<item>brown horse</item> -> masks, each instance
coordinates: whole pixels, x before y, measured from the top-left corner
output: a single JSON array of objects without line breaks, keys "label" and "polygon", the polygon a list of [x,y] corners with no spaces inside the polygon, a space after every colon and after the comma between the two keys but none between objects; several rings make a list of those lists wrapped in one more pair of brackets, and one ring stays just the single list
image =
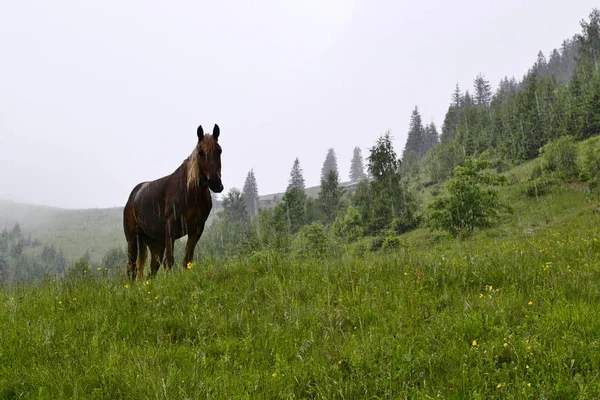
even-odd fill
[{"label": "brown horse", "polygon": [[187,234],[188,238],[185,251],[184,266],[192,259],[195,247],[202,233],[212,207],[212,201],[209,189],[216,193],[224,191],[221,179],[221,148],[218,142],[220,131],[219,126],[215,124],[212,135],[205,135],[200,125],[197,130],[198,142],[192,153],[172,174],[153,181],[140,183],[132,190],[124,210],[124,230],[128,246],[128,274],[132,280],[141,279],[147,256],[147,247],[151,248],[151,275],[155,276],[163,260],[166,268],[171,269],[174,263],[173,249],[175,240]]}]

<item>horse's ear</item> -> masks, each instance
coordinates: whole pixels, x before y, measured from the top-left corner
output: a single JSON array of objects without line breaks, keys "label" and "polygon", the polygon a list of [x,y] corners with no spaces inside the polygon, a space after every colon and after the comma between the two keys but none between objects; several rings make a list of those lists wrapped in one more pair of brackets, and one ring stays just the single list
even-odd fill
[{"label": "horse's ear", "polygon": [[202,140],[204,136],[204,132],[202,127],[200,124],[197,130],[197,134],[199,142],[200,141]]},{"label": "horse's ear", "polygon": [[212,134],[214,139],[217,140],[220,134],[220,129],[218,125],[216,123],[213,129],[213,133]]}]

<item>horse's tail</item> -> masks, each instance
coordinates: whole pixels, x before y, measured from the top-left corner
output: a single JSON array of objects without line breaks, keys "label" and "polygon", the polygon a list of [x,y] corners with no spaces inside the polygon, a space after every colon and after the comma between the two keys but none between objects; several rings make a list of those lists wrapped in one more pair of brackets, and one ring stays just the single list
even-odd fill
[{"label": "horse's tail", "polygon": [[145,183],[139,183],[132,191],[124,208],[123,215],[123,226],[128,245],[128,256],[127,273],[132,280],[141,279],[143,275],[143,272],[147,257],[147,245],[140,234],[137,218],[134,205],[134,200],[137,193],[144,184]]},{"label": "horse's tail", "polygon": [[137,242],[138,251],[136,263],[137,274],[137,278],[140,279],[143,277],[143,273],[147,258],[148,250],[147,245],[140,236],[138,238],[138,244]]}]

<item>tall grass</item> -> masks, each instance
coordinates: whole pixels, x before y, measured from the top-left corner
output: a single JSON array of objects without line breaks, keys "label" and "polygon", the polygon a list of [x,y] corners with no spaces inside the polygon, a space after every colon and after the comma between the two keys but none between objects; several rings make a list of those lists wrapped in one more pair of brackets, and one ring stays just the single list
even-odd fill
[{"label": "tall grass", "polygon": [[582,201],[584,195],[573,191],[555,195],[571,197],[572,201],[556,202],[563,215],[543,221],[524,231],[525,222],[485,232],[467,241],[439,240],[434,244],[424,232],[414,234],[410,245],[397,250],[354,256],[352,249],[337,258],[321,259],[285,257],[273,252],[256,253],[249,258],[198,263],[192,269],[160,274],[157,279],[131,284],[124,277],[106,276],[101,270],[59,281],[48,280],[38,285],[7,288],[0,291],[0,398],[282,398],[596,398],[600,393],[600,321],[598,307],[600,295],[600,221],[595,204]]}]

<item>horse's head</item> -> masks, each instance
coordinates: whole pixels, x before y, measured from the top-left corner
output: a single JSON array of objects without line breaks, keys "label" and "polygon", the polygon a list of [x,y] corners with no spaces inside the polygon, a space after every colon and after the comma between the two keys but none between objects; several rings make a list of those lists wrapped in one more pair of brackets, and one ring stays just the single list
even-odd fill
[{"label": "horse's head", "polygon": [[216,193],[220,193],[224,189],[221,178],[221,156],[222,150],[218,142],[220,131],[219,125],[215,124],[212,135],[205,135],[201,126],[199,126],[197,131],[198,139],[197,147],[198,161],[198,167],[201,178],[207,180],[210,190]]}]

